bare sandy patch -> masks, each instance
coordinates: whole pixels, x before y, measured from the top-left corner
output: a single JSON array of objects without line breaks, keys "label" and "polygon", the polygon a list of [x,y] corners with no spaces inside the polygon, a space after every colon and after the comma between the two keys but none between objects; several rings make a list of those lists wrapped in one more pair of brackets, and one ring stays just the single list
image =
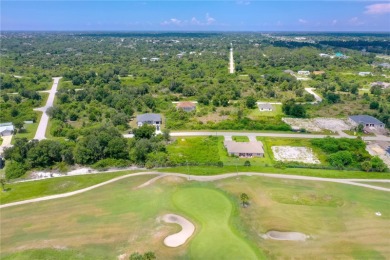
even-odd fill
[{"label": "bare sandy patch", "polygon": [[164,222],[179,224],[182,228],[183,229],[179,232],[169,236],[164,239],[164,244],[169,247],[177,247],[182,245],[191,237],[195,230],[195,227],[191,222],[184,218],[178,215],[174,214],[167,214],[162,217]]},{"label": "bare sandy patch", "polygon": [[309,236],[299,232],[286,232],[274,231],[270,231],[261,236],[265,239],[281,240],[294,241],[307,241],[305,240],[311,237]]},{"label": "bare sandy patch", "polygon": [[282,146],[281,146],[272,146],[271,148],[273,152],[275,160],[280,161],[290,161],[306,163],[313,164],[319,164],[320,162],[316,156],[314,154],[311,148],[305,147]]}]

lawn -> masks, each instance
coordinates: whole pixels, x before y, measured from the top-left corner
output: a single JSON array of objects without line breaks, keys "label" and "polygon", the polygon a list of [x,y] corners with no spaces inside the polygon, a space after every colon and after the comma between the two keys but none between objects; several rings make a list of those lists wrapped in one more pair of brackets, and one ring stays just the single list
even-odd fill
[{"label": "lawn", "polygon": [[232,136],[232,139],[237,142],[249,142],[249,138],[246,136]]},{"label": "lawn", "polygon": [[[150,176],[133,176],[84,193],[66,198],[1,209],[0,223],[1,259],[116,259],[120,255],[125,255],[125,260],[133,252],[154,251],[158,259],[257,259],[265,257],[272,259],[314,259],[320,256],[326,259],[386,259],[390,257],[388,238],[390,234],[390,205],[387,192],[371,190],[365,188],[333,183],[296,180],[288,180],[251,176],[242,176],[211,182],[196,182],[172,176],[162,178],[143,188],[136,187],[154,177]],[[168,213],[180,214],[196,225],[196,232],[185,244],[177,248],[168,248],[162,243],[165,237],[178,231],[178,226],[161,222],[160,217]],[[288,242],[262,239],[261,235],[270,230],[303,232],[311,237],[305,242]],[[239,196],[242,192],[248,193],[250,206],[246,208],[240,207]],[[379,211],[383,216],[375,215]]]},{"label": "lawn", "polygon": [[17,133],[12,139],[11,143],[14,144],[16,138],[28,138],[26,139],[31,140],[35,137],[36,131],[37,130],[40,118],[39,118],[37,122],[30,124],[24,124],[24,128],[23,132]]},{"label": "lawn", "polygon": [[23,182],[6,184],[7,192],[0,192],[0,204],[4,204],[16,201],[24,200],[51,195],[69,192],[77,190],[91,186],[114,178],[123,175],[131,173],[131,171],[124,171],[120,172],[103,173],[84,175],[55,178],[51,178],[32,182]]},{"label": "lawn", "polygon": [[254,109],[250,110],[248,117],[255,120],[259,118],[266,117],[272,117],[279,116],[283,115],[282,109],[282,105],[278,105],[272,104],[273,108],[274,108],[273,111],[260,111],[259,108]]},{"label": "lawn", "polygon": [[214,164],[219,163],[220,159],[218,152],[218,147],[217,143],[219,143],[219,137],[209,136],[211,137],[188,137],[178,138],[171,144],[167,146],[169,157],[172,162],[180,164],[181,163],[187,163],[193,164],[198,163],[203,164],[207,163]]}]

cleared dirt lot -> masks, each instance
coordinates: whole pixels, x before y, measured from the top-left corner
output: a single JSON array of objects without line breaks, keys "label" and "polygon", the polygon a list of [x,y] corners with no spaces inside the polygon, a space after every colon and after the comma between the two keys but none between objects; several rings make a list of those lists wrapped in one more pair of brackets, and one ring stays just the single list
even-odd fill
[{"label": "cleared dirt lot", "polygon": [[271,148],[273,152],[275,160],[280,161],[290,161],[306,163],[311,164],[320,164],[320,162],[316,156],[314,154],[311,148],[304,147],[282,146],[272,146]]},{"label": "cleared dirt lot", "polygon": [[329,130],[333,132],[337,132],[347,130],[351,130],[352,126],[346,119],[328,118],[315,118],[311,119],[291,118],[283,118],[282,120],[286,123],[290,125],[293,129],[306,129],[307,131],[314,132],[320,132],[324,130]]}]

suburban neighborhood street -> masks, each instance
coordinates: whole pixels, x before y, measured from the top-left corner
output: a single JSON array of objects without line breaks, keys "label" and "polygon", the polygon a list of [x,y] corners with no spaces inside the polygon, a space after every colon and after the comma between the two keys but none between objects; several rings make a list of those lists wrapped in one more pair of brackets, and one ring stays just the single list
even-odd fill
[{"label": "suburban neighborhood street", "polygon": [[58,84],[61,77],[54,77],[53,79],[54,81],[51,89],[49,92],[49,96],[47,102],[45,106],[40,108],[34,109],[36,111],[41,111],[42,115],[35,135],[34,139],[40,140],[45,139],[45,135],[47,127],[49,121],[49,117],[46,112],[48,108],[52,107],[54,102],[55,95],[57,91]]},{"label": "suburban neighborhood street", "polygon": [[[251,139],[252,139],[258,136],[260,137],[264,137],[299,138],[311,139],[316,138],[324,138],[330,135],[312,134],[304,134],[298,133],[294,134],[290,133],[275,133],[253,132],[241,132],[219,131],[195,131],[191,132],[191,131],[187,132],[183,132],[171,132],[170,135],[174,137],[187,136],[223,136],[228,138],[232,136],[246,136]],[[385,136],[381,135],[379,136],[368,136],[362,137],[363,140],[368,141],[390,141],[390,137]],[[332,135],[332,137],[337,138],[349,138],[353,139],[358,137],[355,136],[345,135]],[[124,134],[124,138],[132,138],[135,136],[132,134]]]},{"label": "suburban neighborhood street", "polygon": [[306,91],[311,94],[314,95],[314,96],[316,100],[316,102],[322,102],[322,98],[312,90],[315,88],[305,88]]},{"label": "suburban neighborhood street", "polygon": [[231,48],[230,51],[229,67],[229,69],[230,74],[233,74],[234,72],[234,67],[233,52],[233,48]]},{"label": "suburban neighborhood street", "polygon": [[[289,179],[309,181],[320,181],[331,182],[350,185],[358,186],[371,189],[382,191],[390,192],[390,188],[381,187],[368,184],[360,183],[358,182],[369,182],[370,180],[364,179],[341,179],[325,178],[305,176],[278,174],[259,173],[253,172],[242,172],[219,175],[203,176],[181,174],[179,173],[170,173],[148,172],[142,172],[138,173],[134,173],[114,178],[108,181],[104,182],[82,189],[66,193],[54,195],[47,196],[39,198],[32,199],[21,201],[0,205],[0,209],[3,208],[31,203],[62,198],[69,197],[74,195],[83,193],[114,182],[130,177],[140,176],[144,175],[171,176],[177,176],[185,178],[192,181],[214,181],[232,177],[245,176],[257,176],[274,178],[283,179]],[[376,179],[371,181],[374,182],[390,183],[390,180],[382,179]],[[145,184],[145,186],[150,184],[148,180]],[[141,187],[144,185],[140,185]]]}]

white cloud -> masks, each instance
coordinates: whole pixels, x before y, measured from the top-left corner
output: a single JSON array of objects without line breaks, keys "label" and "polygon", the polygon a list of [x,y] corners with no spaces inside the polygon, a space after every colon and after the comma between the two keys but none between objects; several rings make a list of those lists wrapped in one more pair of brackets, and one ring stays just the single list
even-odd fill
[{"label": "white cloud", "polygon": [[162,22],[161,25],[181,25],[184,23],[180,20],[175,18],[172,18],[168,20]]},{"label": "white cloud", "polygon": [[199,20],[195,17],[193,17],[189,20],[180,20],[176,18],[172,18],[168,20],[166,20],[160,23],[161,25],[166,26],[183,26],[187,25],[200,26],[206,26],[211,25],[216,23],[216,19],[210,16],[209,13],[206,13],[205,18],[204,20]]},{"label": "white cloud", "polygon": [[349,19],[348,23],[351,25],[360,26],[358,25],[362,25],[365,23],[362,21],[360,21],[358,17],[354,17],[350,19]]},{"label": "white cloud", "polygon": [[215,23],[216,21],[214,18],[209,15],[209,13],[207,13],[206,16],[206,23],[209,25]]},{"label": "white cloud", "polygon": [[297,21],[302,24],[307,24],[308,22],[308,21],[301,18]]},{"label": "white cloud", "polygon": [[374,4],[366,6],[366,11],[363,13],[373,15],[379,14],[383,14],[390,13],[390,3],[384,3],[382,4]]},{"label": "white cloud", "polygon": [[250,0],[238,0],[236,3],[240,5],[250,5],[251,1],[250,3]]}]

